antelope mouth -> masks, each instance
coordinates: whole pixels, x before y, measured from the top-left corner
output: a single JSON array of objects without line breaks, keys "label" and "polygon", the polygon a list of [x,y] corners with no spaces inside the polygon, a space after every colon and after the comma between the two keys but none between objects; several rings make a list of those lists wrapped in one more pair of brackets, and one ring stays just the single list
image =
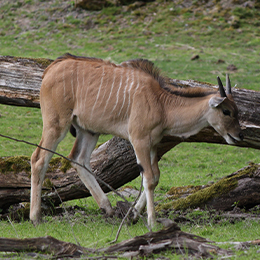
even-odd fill
[{"label": "antelope mouth", "polygon": [[232,142],[236,144],[237,143],[239,142],[233,137],[231,137],[233,136],[228,133],[227,135],[228,135]]}]

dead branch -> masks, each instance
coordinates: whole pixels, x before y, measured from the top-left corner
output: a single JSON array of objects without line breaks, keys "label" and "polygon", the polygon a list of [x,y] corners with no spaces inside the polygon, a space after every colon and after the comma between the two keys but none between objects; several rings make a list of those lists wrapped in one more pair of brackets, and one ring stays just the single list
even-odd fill
[{"label": "dead branch", "polygon": [[81,255],[85,254],[89,252],[93,252],[95,250],[82,247],[75,244],[62,241],[56,239],[50,236],[44,236],[46,237],[32,238],[21,239],[9,238],[0,238],[0,251],[3,252],[39,252],[56,255],[57,256],[66,256],[77,257]]},{"label": "dead branch", "polygon": [[76,245],[72,243],[61,241],[49,236],[36,238],[24,239],[0,238],[0,251],[5,252],[41,252],[47,254],[52,254],[61,257],[63,256],[78,257],[82,255],[86,256],[90,254],[90,253],[99,255],[104,254],[114,255],[120,253],[119,257],[148,256],[152,254],[157,254],[167,250],[171,251],[178,254],[191,255],[198,257],[212,258],[217,255],[231,255],[232,251],[225,250],[211,244],[212,242],[204,238],[184,232],[174,223],[170,223],[166,228],[156,232],[150,232],[143,235],[135,237],[112,246],[95,250],[96,249],[87,248]]}]

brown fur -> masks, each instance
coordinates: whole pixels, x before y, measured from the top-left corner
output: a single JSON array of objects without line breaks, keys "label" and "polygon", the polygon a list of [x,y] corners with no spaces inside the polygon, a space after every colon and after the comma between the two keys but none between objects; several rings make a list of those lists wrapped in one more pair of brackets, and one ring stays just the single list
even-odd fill
[{"label": "brown fur", "polygon": [[45,75],[55,64],[56,64],[67,59],[71,59],[80,61],[97,62],[109,64],[110,63],[109,61],[105,61],[101,59],[92,57],[90,57],[76,56],[69,53],[67,53],[63,55],[54,60],[45,70],[42,76],[43,79]]},{"label": "brown fur", "polygon": [[187,88],[170,88],[170,86],[168,85],[163,88],[166,90],[170,93],[174,95],[184,97],[191,98],[195,98],[208,96],[217,93],[217,91],[207,90],[204,89],[206,88],[198,88],[200,87],[194,88],[189,87]]},{"label": "brown fur", "polygon": [[131,66],[131,67],[142,71],[152,76],[159,84],[162,88],[166,87],[167,83],[169,80],[168,78],[163,76],[161,73],[160,69],[155,66],[154,63],[146,59],[137,59],[133,60],[129,60],[120,64],[122,66]]},{"label": "brown fur", "polygon": [[164,87],[168,81],[168,78],[165,77],[161,75],[161,73],[160,69],[155,66],[154,63],[146,59],[138,59],[130,60],[120,63],[122,64],[117,65],[109,61],[104,60],[99,58],[90,57],[78,56],[73,55],[69,53],[66,53],[58,58],[46,68],[42,77],[43,78],[49,69],[59,62],[63,61],[67,59],[71,59],[80,61],[95,62],[101,63],[112,66],[117,67],[121,66],[122,67],[132,67],[132,68],[140,70],[148,74],[158,81],[161,87]]}]

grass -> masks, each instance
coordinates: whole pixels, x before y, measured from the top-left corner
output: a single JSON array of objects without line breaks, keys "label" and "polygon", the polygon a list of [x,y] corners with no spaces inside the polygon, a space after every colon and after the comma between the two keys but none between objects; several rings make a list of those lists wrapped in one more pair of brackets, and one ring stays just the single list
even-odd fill
[{"label": "grass", "polygon": [[[134,10],[128,10],[122,7],[110,7],[97,12],[89,12],[74,9],[71,1],[15,1],[0,2],[0,55],[20,56],[37,58],[41,57],[54,59],[66,52],[78,55],[99,57],[119,63],[127,59],[144,58],[152,60],[169,77],[180,79],[192,79],[215,84],[217,75],[224,77],[226,72],[230,73],[232,84],[238,84],[238,87],[259,91],[259,61],[260,45],[259,12],[255,9],[236,8],[205,14],[201,5],[194,9],[197,1],[193,1],[192,8],[182,8],[171,1],[158,1]],[[172,186],[193,185],[201,185],[216,181],[222,177],[235,171],[251,162],[259,163],[259,151],[252,149],[200,143],[182,143],[166,154],[160,162],[161,176],[160,183],[156,191],[156,200],[160,200]],[[102,217],[93,199],[89,198],[65,203],[69,206],[77,205],[82,208],[69,218],[63,217],[45,217],[45,222],[36,228],[28,221],[11,224],[5,221],[0,222],[0,236],[23,238],[50,235],[65,241],[76,242],[74,236],[85,247],[98,247],[107,246],[109,241],[113,240],[120,220],[107,220]],[[207,212],[203,212],[201,218],[206,218],[205,223],[197,222],[181,224],[182,230],[206,237],[215,241],[244,241],[260,238],[259,222],[251,220],[244,221],[215,223],[207,217]],[[41,115],[38,109],[15,107],[0,105],[0,133],[35,143],[39,143],[42,129]],[[31,155],[35,147],[0,138],[0,156]],[[120,236],[121,240],[145,233],[146,229],[140,220],[136,225],[124,228]],[[68,135],[58,148],[58,152],[68,155],[75,139]],[[253,259],[257,256],[258,247],[253,247],[245,251],[238,252],[234,258]],[[138,178],[129,184],[137,188],[141,185]],[[166,253],[165,257],[176,260],[181,258]],[[230,64],[236,65],[237,70],[231,71],[227,70]],[[111,200],[114,206],[118,198],[111,194]],[[102,136],[99,143],[106,141],[111,136]],[[191,61],[191,57],[195,54],[199,55],[199,59]]]}]

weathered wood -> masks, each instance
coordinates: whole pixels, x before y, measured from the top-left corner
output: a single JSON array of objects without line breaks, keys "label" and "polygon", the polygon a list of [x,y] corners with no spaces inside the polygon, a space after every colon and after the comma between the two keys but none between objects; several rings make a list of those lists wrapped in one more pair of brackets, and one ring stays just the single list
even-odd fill
[{"label": "weathered wood", "polygon": [[[129,257],[133,257],[139,255],[148,255],[161,252],[165,250],[170,250],[174,253],[186,255],[186,254],[191,255],[198,257],[202,257],[213,258],[213,255],[230,255],[232,251],[225,250],[218,247],[208,243],[214,243],[202,237],[201,237],[181,231],[181,229],[174,223],[167,219],[166,222],[167,223],[165,228],[156,232],[150,232],[143,235],[135,237],[112,246],[99,250],[107,253],[126,252],[123,256]],[[164,221],[162,219],[162,224]]]},{"label": "weathered wood", "polygon": [[219,192],[218,196],[214,196],[205,203],[205,207],[211,207],[218,210],[224,210],[222,211],[232,210],[235,206],[244,209],[249,209],[257,205],[260,205],[260,164],[256,165],[248,166],[224,178],[228,184],[229,182],[235,181],[234,189],[232,188],[223,193]]},{"label": "weathered wood", "polygon": [[0,238],[0,251],[3,252],[40,252],[48,254],[52,254],[56,256],[77,257],[84,254],[87,254],[87,252],[94,252],[95,250],[82,247],[72,243],[61,241],[50,236],[44,236],[46,237],[30,238],[23,239],[7,238]]},{"label": "weathered wood", "polygon": [[170,223],[166,228],[156,232],[150,232],[143,235],[135,237],[112,246],[106,248],[96,249],[85,248],[74,244],[61,241],[49,236],[36,238],[24,239],[0,238],[0,251],[9,252],[29,252],[33,251],[51,254],[60,257],[78,257],[82,255],[86,256],[90,253],[100,254],[105,253],[111,255],[117,254],[120,257],[125,257],[148,256],[152,254],[157,254],[164,251],[169,250],[174,253],[199,257],[213,258],[213,256],[224,256],[231,255],[232,252],[213,245],[205,238],[184,232],[174,223]]},{"label": "weathered wood", "polygon": [[[206,207],[224,211],[231,210],[236,206],[244,209],[248,209],[260,204],[260,164],[253,164],[243,168],[211,185],[190,187],[174,187],[168,192],[168,196],[173,195],[172,200],[168,197],[165,203],[163,200],[157,207],[157,211],[166,210],[184,210],[188,208]],[[97,176],[104,180],[115,189],[119,188],[139,175],[138,168],[135,163],[134,154],[131,150],[131,145],[124,140],[115,138],[99,147],[94,153],[91,162]],[[56,163],[52,163],[51,171],[48,172],[43,186],[42,204],[58,206],[61,202],[90,196],[89,192],[79,178],[76,172],[73,168],[67,166],[66,173],[62,171],[65,162],[59,161],[56,158]],[[26,169],[0,174],[0,207],[5,213],[11,205],[22,202],[28,202],[30,198],[30,178],[29,174],[30,166]],[[15,214],[13,219],[28,218],[29,212],[26,208],[20,212],[17,218]],[[20,161],[29,165],[29,157],[23,157]],[[100,184],[105,193],[111,191],[106,186]],[[122,169],[126,174],[123,179],[119,173]],[[114,142],[121,145],[118,149],[114,149]],[[16,162],[15,167],[20,170],[22,167]],[[123,151],[126,156],[126,160],[119,151]],[[2,214],[1,218],[6,218],[6,214]],[[10,169],[14,167],[10,163]],[[105,155],[108,151],[108,156]]]},{"label": "weathered wood", "polygon": [[3,104],[13,105],[17,106],[34,107],[40,108],[39,97],[42,76],[44,69],[53,61],[48,59],[39,59],[23,58],[8,56],[0,56],[0,103]]}]

